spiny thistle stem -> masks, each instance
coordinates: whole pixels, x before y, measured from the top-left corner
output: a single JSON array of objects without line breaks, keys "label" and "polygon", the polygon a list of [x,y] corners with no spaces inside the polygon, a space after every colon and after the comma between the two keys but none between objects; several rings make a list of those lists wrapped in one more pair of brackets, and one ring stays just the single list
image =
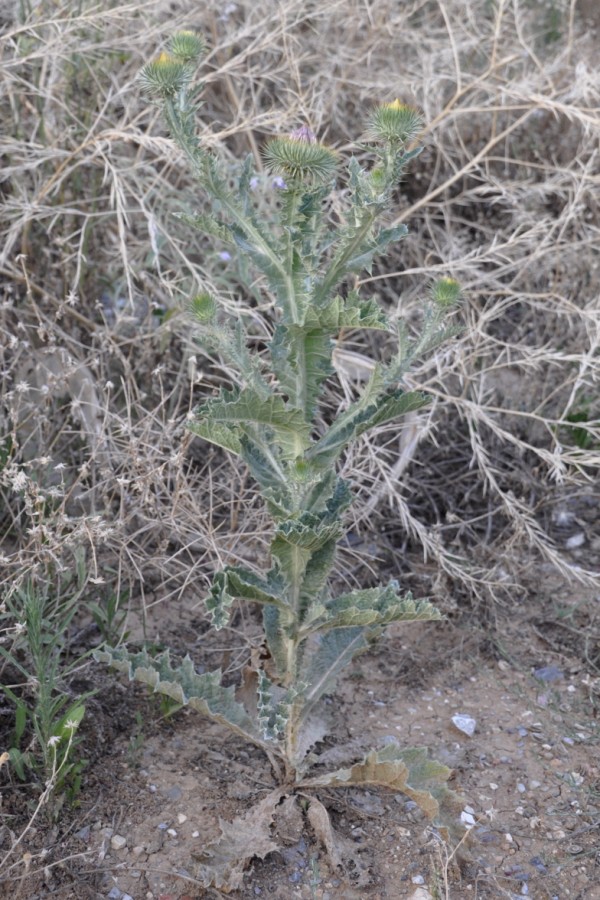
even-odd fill
[{"label": "spiny thistle stem", "polygon": [[[422,760],[424,751],[383,748],[352,769],[305,781],[313,760],[311,750],[328,731],[317,710],[320,699],[332,692],[338,675],[393,621],[440,620],[440,613],[428,602],[400,592],[398,583],[333,595],[329,586],[338,542],[345,530],[343,516],[352,499],[348,485],[338,474],[343,454],[364,433],[422,407],[427,399],[401,382],[407,368],[420,354],[431,352],[454,332],[444,321],[458,303],[461,289],[450,277],[435,282],[424,305],[422,333],[414,340],[403,326],[396,328],[373,298],[364,300],[353,290],[334,292],[407,233],[404,227],[377,227],[404,170],[417,151],[408,148],[422,125],[419,112],[397,101],[376,107],[368,122],[367,143],[376,163],[367,171],[352,157],[347,164],[348,202],[342,225],[329,224],[323,205],[335,183],[341,161],[337,153],[319,141],[306,125],[268,142],[263,154],[268,170],[282,180],[280,207],[271,219],[262,218],[251,191],[250,164],[244,166],[236,190],[220,175],[218,155],[203,147],[195,134],[191,64],[204,48],[193,32],[180,32],[171,40],[171,51],[143,69],[142,84],[160,98],[172,133],[213,205],[207,213],[185,217],[191,224],[237,248],[263,277],[262,285],[273,300],[272,341],[259,357],[251,350],[243,319],[231,322],[217,299],[204,291],[190,305],[200,330],[200,340],[227,360],[242,385],[203,402],[190,426],[198,436],[239,457],[257,483],[273,520],[269,570],[262,574],[244,567],[228,566],[214,576],[206,604],[215,629],[226,627],[235,601],[258,603],[263,611],[265,663],[257,668],[258,690],[254,709],[236,700],[233,689],[222,687],[220,672],[197,674],[189,657],[176,669],[166,653],[154,659],[115,648],[98,654],[126,672],[232,728],[266,750],[278,771],[281,759],[287,784],[304,785],[374,782],[405,790],[435,819],[451,794],[445,786],[450,770]],[[318,413],[324,385],[333,372],[333,341],[345,330],[372,329],[397,335],[398,351],[389,363],[374,362],[372,375],[362,394],[326,427]]]}]

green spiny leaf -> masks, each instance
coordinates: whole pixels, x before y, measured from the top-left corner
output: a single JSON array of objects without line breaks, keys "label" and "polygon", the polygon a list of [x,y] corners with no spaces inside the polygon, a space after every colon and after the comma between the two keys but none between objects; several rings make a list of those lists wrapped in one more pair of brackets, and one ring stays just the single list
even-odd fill
[{"label": "green spiny leaf", "polygon": [[403,595],[399,594],[397,581],[386,586],[354,591],[340,596],[326,603],[325,612],[318,618],[312,618],[309,631],[343,627],[362,626],[379,626],[388,624],[394,621],[436,621],[442,618],[440,612],[426,600],[415,601],[410,593]]},{"label": "green spiny leaf", "polygon": [[226,578],[228,592],[236,598],[246,599],[265,604],[272,603],[277,606],[285,606],[285,582],[278,570],[274,568],[268,572],[266,578],[262,578],[251,571],[242,567],[227,567],[224,571]]},{"label": "green spiny leaf", "polygon": [[188,429],[198,436],[237,455],[241,454],[241,443],[235,429],[221,423],[210,421],[205,419],[193,421],[188,424]]},{"label": "green spiny leaf", "polygon": [[264,746],[256,723],[251,719],[243,706],[235,700],[234,688],[221,686],[221,674],[219,670],[202,674],[196,673],[192,660],[187,655],[179,668],[172,667],[168,651],[153,658],[144,650],[138,653],[130,653],[122,648],[105,648],[95,652],[94,656],[97,661],[106,663],[127,675],[130,681],[135,680],[148,685],[156,692],[165,694],[183,706],[188,705],[233,730],[257,744]]},{"label": "green spiny leaf", "polygon": [[198,409],[198,415],[211,423],[216,423],[237,429],[253,438],[252,427],[257,427],[263,431],[268,428],[272,433],[274,442],[281,448],[284,459],[296,459],[310,444],[310,427],[305,421],[301,411],[290,408],[281,397],[272,395],[265,399],[251,389],[245,389],[228,392],[222,391],[220,397],[208,401]]},{"label": "green spiny leaf", "polygon": [[206,602],[206,607],[211,617],[211,623],[217,632],[228,624],[230,615],[230,609],[234,601],[235,597],[229,593],[226,574],[223,572],[219,572],[214,576]]},{"label": "green spiny leaf", "polygon": [[321,697],[333,691],[336,682],[341,672],[352,660],[356,655],[364,651],[368,645],[361,627],[335,629],[320,635],[311,635],[301,646],[301,660],[297,678],[308,685],[305,695],[305,702],[302,714],[302,721],[307,718]]},{"label": "green spiny leaf", "polygon": [[277,673],[282,680],[285,677],[287,669],[287,658],[285,650],[287,637],[284,632],[284,627],[281,612],[277,607],[270,605],[263,608],[263,625],[268,647],[275,665]]},{"label": "green spiny leaf", "polygon": [[419,392],[404,392],[400,389],[385,393],[383,389],[383,373],[377,366],[368,384],[360,398],[338,417],[325,433],[306,453],[306,458],[322,468],[327,468],[333,465],[348,444],[354,439],[370,428],[383,424],[406,413],[420,408],[428,402],[427,396]]},{"label": "green spiny leaf", "polygon": [[331,360],[333,347],[331,336],[319,326],[311,328],[306,325],[279,325],[275,330],[273,339],[270,346],[273,369],[278,379],[281,391],[287,395],[289,404],[295,408],[301,410],[306,420],[312,420],[323,382],[333,371]]},{"label": "green spiny leaf", "polygon": [[208,213],[196,213],[192,214],[178,213],[176,217],[203,234],[212,236],[227,244],[234,244],[234,238],[228,225],[217,217]]}]

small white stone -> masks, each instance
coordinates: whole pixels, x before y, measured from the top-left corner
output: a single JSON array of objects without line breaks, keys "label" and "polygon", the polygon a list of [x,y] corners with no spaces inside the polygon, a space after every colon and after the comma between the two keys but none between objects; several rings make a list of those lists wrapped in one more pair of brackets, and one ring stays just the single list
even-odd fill
[{"label": "small white stone", "polygon": [[409,900],[434,900],[431,894],[426,888],[422,887],[418,887],[411,896]]},{"label": "small white stone", "polygon": [[127,844],[127,839],[123,836],[116,834],[111,839],[111,848],[117,851],[122,850]]},{"label": "small white stone", "polygon": [[177,836],[177,832],[175,829],[171,828],[169,829],[167,829],[167,834],[171,836],[171,837],[175,837]]},{"label": "small white stone", "polygon": [[476,721],[473,717],[463,714],[456,714],[452,716],[451,720],[454,726],[462,733],[470,737],[474,735],[476,727]]},{"label": "small white stone", "polygon": [[494,791],[498,790],[498,784],[494,783],[489,783],[489,785],[490,789]]},{"label": "small white stone", "polygon": [[586,537],[583,532],[579,532],[569,537],[565,543],[565,547],[570,550],[575,549],[582,546],[586,542]]},{"label": "small white stone", "polygon": [[526,788],[525,784],[521,783],[518,783],[517,786],[517,791],[520,793],[524,793],[526,792]]},{"label": "small white stone", "polygon": [[460,818],[462,823],[468,828],[473,827],[476,823],[474,816],[470,812],[462,811]]},{"label": "small white stone", "polygon": [[179,813],[177,816],[178,823],[181,825],[185,823],[187,821],[187,817],[184,813]]},{"label": "small white stone", "polygon": [[192,832],[192,837],[195,838],[199,837],[199,831],[196,831]]},{"label": "small white stone", "polygon": [[412,883],[418,885],[422,885],[426,882],[423,876],[419,874],[420,875],[416,875],[411,878]]}]

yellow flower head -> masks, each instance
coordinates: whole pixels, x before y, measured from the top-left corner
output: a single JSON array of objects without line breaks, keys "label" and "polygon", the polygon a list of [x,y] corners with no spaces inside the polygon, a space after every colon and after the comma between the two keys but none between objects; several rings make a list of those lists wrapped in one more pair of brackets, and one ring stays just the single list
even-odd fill
[{"label": "yellow flower head", "polygon": [[387,108],[395,110],[404,110],[409,109],[408,105],[403,103],[397,98],[393,102],[385,104]]}]

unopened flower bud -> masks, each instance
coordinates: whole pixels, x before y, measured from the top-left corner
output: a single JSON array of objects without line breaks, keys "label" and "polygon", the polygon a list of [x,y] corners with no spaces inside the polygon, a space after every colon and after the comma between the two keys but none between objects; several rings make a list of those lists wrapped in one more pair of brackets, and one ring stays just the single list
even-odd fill
[{"label": "unopened flower bud", "polygon": [[191,82],[192,70],[189,64],[163,51],[156,60],[143,67],[139,76],[144,90],[148,93],[153,93],[165,97],[176,95]]},{"label": "unopened flower bud", "polygon": [[213,321],[216,315],[217,309],[217,305],[214,299],[209,293],[205,292],[193,298],[190,305],[191,311],[196,320],[203,324],[207,324]]},{"label": "unopened flower bud", "polygon": [[370,116],[368,134],[372,140],[381,140],[404,144],[410,143],[417,136],[423,125],[423,118],[418,110],[396,99],[392,102],[378,106]]},{"label": "unopened flower bud", "polygon": [[187,63],[197,60],[205,52],[206,46],[202,36],[191,30],[182,30],[175,33],[171,39],[170,48],[173,57],[182,62]]},{"label": "unopened flower bud", "polygon": [[444,277],[435,282],[431,288],[431,295],[434,302],[443,307],[451,307],[456,305],[459,301],[461,297],[461,291],[459,283],[455,279],[448,277]]},{"label": "unopened flower bud", "polygon": [[273,173],[282,177],[287,182],[310,180],[324,181],[333,176],[337,165],[337,156],[334,151],[322,144],[318,143],[310,129],[304,127],[295,131],[294,136],[273,139],[267,145],[264,151],[264,158],[267,166]]}]

